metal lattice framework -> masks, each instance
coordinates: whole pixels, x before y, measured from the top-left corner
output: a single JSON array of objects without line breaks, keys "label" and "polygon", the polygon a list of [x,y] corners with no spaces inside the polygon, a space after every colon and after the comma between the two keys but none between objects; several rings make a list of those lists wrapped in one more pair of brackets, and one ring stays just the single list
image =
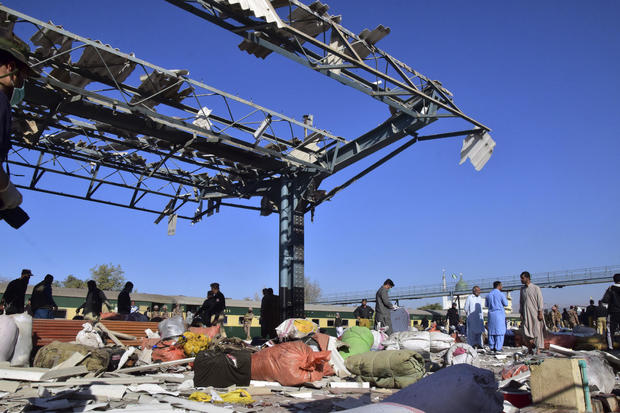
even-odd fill
[{"label": "metal lattice framework", "polygon": [[[157,214],[156,224],[166,217],[173,226],[177,217],[197,222],[226,205],[257,210],[264,216],[276,211],[280,217],[280,293],[282,316],[303,316],[303,250],[304,214],[418,141],[465,135],[461,159],[468,157],[479,170],[490,156],[494,146],[486,126],[464,114],[453,101],[450,91],[375,46],[390,30],[384,26],[354,34],[340,25],[341,17],[327,14],[328,7],[317,1],[308,6],[296,0],[166,0],[243,38],[239,48],[263,59],[274,51],[389,105],[392,115],[377,127],[357,137],[343,137],[314,126],[311,115],[298,120],[189,78],[187,70],[168,70],[106,45],[0,5],[3,20],[0,29],[30,40],[32,52],[28,59],[41,75],[26,81],[26,100],[14,111],[12,136],[13,148],[8,160],[17,187],[130,208]],[[325,178],[408,136],[409,140],[353,177],[329,190],[318,189]],[[440,132],[422,136],[419,130],[445,117],[459,120],[458,128],[445,120],[438,123]]]}]

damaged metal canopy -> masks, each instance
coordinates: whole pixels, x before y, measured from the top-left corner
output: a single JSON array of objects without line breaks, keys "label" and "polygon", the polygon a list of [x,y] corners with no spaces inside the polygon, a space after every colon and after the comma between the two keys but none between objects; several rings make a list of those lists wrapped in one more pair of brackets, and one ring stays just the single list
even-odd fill
[{"label": "damaged metal canopy", "polygon": [[[245,38],[239,48],[263,58],[275,51],[361,91],[389,105],[393,115],[376,128],[352,140],[313,126],[312,120],[298,120],[192,79],[187,70],[167,70],[102,43],[73,34],[54,24],[43,22],[0,5],[3,16],[1,29],[30,39],[32,52],[28,58],[41,75],[26,82],[26,100],[16,109],[13,119],[13,150],[8,159],[19,187],[157,213],[156,223],[168,215],[195,221],[219,211],[221,205],[260,210],[264,216],[276,210],[282,176],[300,176],[306,211],[324,201],[326,192],[318,189],[324,178],[411,134],[413,142],[449,136],[488,136],[488,128],[463,114],[454,104],[450,92],[374,46],[391,31],[383,25],[356,35],[339,25],[342,17],[328,15],[328,6],[317,1],[309,6],[296,1],[237,0],[199,1],[168,0]],[[421,137],[418,130],[444,117],[459,118],[469,124],[465,130]],[[367,64],[370,59],[385,61],[384,72]],[[244,201],[254,197],[262,198],[258,205]],[[64,185],[65,177],[83,184]],[[480,153],[477,166],[489,159]],[[331,39],[324,44],[319,38]],[[232,198],[238,203],[225,202]]]}]

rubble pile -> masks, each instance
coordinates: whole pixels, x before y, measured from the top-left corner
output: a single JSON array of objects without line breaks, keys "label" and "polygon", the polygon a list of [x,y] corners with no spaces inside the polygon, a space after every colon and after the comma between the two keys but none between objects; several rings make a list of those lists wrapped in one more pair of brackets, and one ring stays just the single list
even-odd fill
[{"label": "rubble pile", "polygon": [[[251,342],[222,335],[219,327],[189,328],[179,316],[160,322],[156,332],[146,328],[142,338],[112,330],[100,322],[85,322],[71,343],[56,341],[33,348],[32,319],[22,313],[16,321],[14,316],[0,315],[0,410],[7,412],[84,412],[88,411],[127,412],[219,412],[284,411],[329,412],[335,411],[366,412],[544,412],[548,408],[566,411],[616,411],[618,404],[615,394],[620,360],[608,351],[571,349],[554,344],[554,335],[547,336],[548,348],[538,355],[528,355],[525,347],[505,347],[501,353],[470,347],[459,334],[448,335],[440,331],[402,331],[391,335],[357,326],[349,328],[340,339],[323,334],[311,320],[288,319],[278,327],[279,339]],[[597,337],[571,341],[594,343]]]}]

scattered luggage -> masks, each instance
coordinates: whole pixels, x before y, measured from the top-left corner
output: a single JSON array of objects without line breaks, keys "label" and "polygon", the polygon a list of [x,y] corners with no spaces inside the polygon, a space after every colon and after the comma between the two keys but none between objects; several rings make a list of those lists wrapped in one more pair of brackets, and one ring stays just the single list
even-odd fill
[{"label": "scattered luggage", "polygon": [[405,308],[401,307],[390,311],[390,314],[392,326],[392,331],[388,331],[391,333],[406,331],[409,331],[410,325],[410,319],[408,311]]},{"label": "scattered luggage", "polygon": [[194,362],[194,387],[206,387],[211,386],[220,388],[224,388],[232,385],[243,386],[249,386],[251,378],[252,368],[252,353],[247,350],[235,350],[228,352],[206,350],[198,353]]},{"label": "scattered luggage", "polygon": [[341,342],[348,344],[348,349],[344,349],[340,351],[340,354],[345,360],[352,355],[369,352],[374,343],[374,337],[369,328],[357,326],[352,326],[345,331],[341,337]]},{"label": "scattered luggage", "polygon": [[252,355],[251,368],[251,378],[255,380],[276,381],[285,386],[297,386],[307,382],[319,381],[324,375],[325,366],[330,358],[330,351],[324,351],[315,352],[307,345],[300,341],[293,341],[279,344],[264,349]]},{"label": "scattered luggage", "polygon": [[385,388],[403,388],[417,381],[422,378],[425,372],[425,363],[423,357],[415,351],[407,350],[395,350],[393,351],[386,351],[368,352],[351,356],[346,359],[345,363],[348,370],[353,374],[358,376],[363,381],[368,381],[372,385]]},{"label": "scattered luggage", "polygon": [[77,352],[85,355],[89,353],[91,354],[80,364],[85,366],[91,372],[101,372],[107,370],[110,362],[110,352],[105,349],[101,349],[96,347],[91,347],[80,344],[66,343],[55,341],[41,348],[37,353],[33,362],[33,367],[51,368],[66,360]]}]

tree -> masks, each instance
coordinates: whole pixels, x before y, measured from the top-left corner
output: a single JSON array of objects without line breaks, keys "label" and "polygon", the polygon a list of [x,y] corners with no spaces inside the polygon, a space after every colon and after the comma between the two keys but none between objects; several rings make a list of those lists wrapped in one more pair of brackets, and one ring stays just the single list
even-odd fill
[{"label": "tree", "polygon": [[418,308],[418,310],[442,310],[442,305],[439,303],[433,303],[431,304],[425,305]]},{"label": "tree", "polygon": [[322,290],[317,281],[312,281],[309,277],[305,277],[304,282],[304,297],[306,302],[315,302],[320,298]]},{"label": "tree", "polygon": [[72,275],[68,275],[61,283],[61,286],[65,288],[83,288],[81,289],[87,288],[86,281],[83,280],[76,277]]},{"label": "tree", "polygon": [[98,288],[105,290],[119,291],[123,288],[125,280],[124,273],[120,265],[109,264],[102,264],[89,269],[93,280],[96,281]]}]

